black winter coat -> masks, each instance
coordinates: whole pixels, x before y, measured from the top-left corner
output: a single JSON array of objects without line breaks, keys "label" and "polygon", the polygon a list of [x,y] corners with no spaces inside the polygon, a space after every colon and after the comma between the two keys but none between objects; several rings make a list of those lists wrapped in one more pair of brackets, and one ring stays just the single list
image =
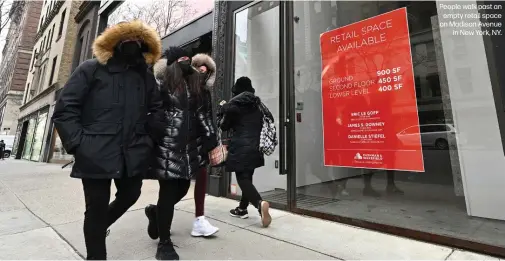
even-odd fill
[{"label": "black winter coat", "polygon": [[232,99],[221,107],[220,116],[222,118],[220,122],[220,128],[224,131],[232,130],[232,135],[230,143],[228,147],[228,155],[225,167],[227,172],[236,172],[251,171],[257,168],[264,166],[264,155],[259,151],[260,135],[262,127],[262,121],[263,115],[258,106],[260,99],[252,93],[248,92],[243,92]]},{"label": "black winter coat", "polygon": [[125,176],[134,176],[144,174],[148,167],[147,163],[153,150],[153,142],[148,133],[148,113],[153,115],[162,112],[162,103],[153,75],[145,70],[143,76],[135,70],[121,65],[112,65],[102,66],[95,59],[84,62],[76,69],[64,87],[55,107],[53,118],[54,123],[66,151],[76,157],[71,176],[77,178],[115,179]]},{"label": "black winter coat", "polygon": [[[69,154],[73,154],[75,158],[71,176],[76,178],[113,179],[143,175],[147,171],[148,163],[153,151],[153,142],[149,134],[151,119],[162,113],[162,101],[153,74],[147,68],[147,64],[153,64],[161,55],[161,44],[158,35],[155,30],[138,21],[133,21],[110,27],[94,41],[93,52],[96,58],[86,61],[77,67],[70,77],[63,89],[57,101],[52,119],[65,149]],[[142,39],[148,50],[144,55],[146,63],[135,68],[130,67],[113,57],[115,48],[120,41],[129,39]]]},{"label": "black winter coat", "polygon": [[162,180],[171,179],[190,179],[202,168],[207,166],[209,160],[208,153],[218,145],[218,139],[212,116],[211,96],[209,89],[204,89],[202,97],[203,102],[198,103],[186,88],[185,92],[177,95],[166,93],[162,93],[164,104],[164,116],[157,128],[156,139],[156,146],[152,163],[146,178]]}]

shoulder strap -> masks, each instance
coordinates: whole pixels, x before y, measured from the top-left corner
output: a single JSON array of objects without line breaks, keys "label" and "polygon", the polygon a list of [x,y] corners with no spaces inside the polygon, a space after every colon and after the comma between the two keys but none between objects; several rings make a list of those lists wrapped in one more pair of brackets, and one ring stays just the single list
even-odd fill
[{"label": "shoulder strap", "polygon": [[263,114],[265,117],[269,118],[273,123],[274,119],[273,116],[266,105],[260,100],[259,99],[258,105],[260,110]]}]

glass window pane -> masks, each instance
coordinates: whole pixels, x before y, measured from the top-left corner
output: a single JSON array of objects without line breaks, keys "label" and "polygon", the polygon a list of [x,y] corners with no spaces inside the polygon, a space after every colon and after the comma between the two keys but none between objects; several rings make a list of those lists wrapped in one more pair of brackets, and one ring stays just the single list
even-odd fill
[{"label": "glass window pane", "polygon": [[[465,38],[456,38],[438,28],[440,17],[436,2],[396,1],[294,1],[294,62],[295,104],[303,103],[303,110],[297,110],[301,120],[295,123],[296,143],[296,206],[300,208],[416,230],[491,244],[505,246],[500,231],[505,231],[505,222],[479,218],[483,212],[489,218],[505,220],[504,212],[486,206],[483,193],[496,204],[500,200],[488,190],[493,189],[495,195],[504,184],[503,175],[488,175],[492,180],[501,181],[496,185],[481,178],[482,173],[479,169],[488,169],[491,174],[491,166],[501,169],[505,166],[497,123],[496,110],[489,78],[490,74],[481,37]],[[361,169],[352,167],[330,167],[324,165],[324,146],[326,138],[348,140],[348,136],[340,136],[338,131],[323,135],[321,76],[321,59],[320,34],[361,21],[402,7],[406,7],[410,42],[415,94],[410,99],[416,98],[419,126],[403,127],[396,135],[397,142],[407,146],[419,144],[416,135],[421,137],[424,172],[394,170]],[[355,75],[370,68],[360,68],[354,65],[365,59],[377,61],[376,57],[358,50],[356,55],[338,55],[339,75]],[[391,124],[402,121],[401,111],[409,109],[400,105],[398,116],[384,124]],[[467,209],[467,204],[479,200],[485,202],[471,209]],[[473,184],[472,190],[466,190],[462,187],[465,174],[468,184]],[[486,189],[479,189],[476,184],[488,183]],[[362,160],[364,155],[359,154],[355,159]],[[351,128],[359,128],[359,124],[351,124]],[[452,129],[453,125],[457,126],[457,132]],[[334,117],[337,122],[342,118]]]},{"label": "glass window pane", "polygon": [[25,141],[24,146],[22,157],[24,159],[29,160],[31,156],[32,150],[32,146],[33,138],[35,130],[36,120],[35,118],[31,118],[28,123],[28,127]]},{"label": "glass window pane", "polygon": [[33,151],[31,156],[31,160],[34,161],[39,161],[42,149],[44,133],[47,119],[47,113],[43,113],[38,116],[37,121],[37,126],[34,134],[33,143]]}]

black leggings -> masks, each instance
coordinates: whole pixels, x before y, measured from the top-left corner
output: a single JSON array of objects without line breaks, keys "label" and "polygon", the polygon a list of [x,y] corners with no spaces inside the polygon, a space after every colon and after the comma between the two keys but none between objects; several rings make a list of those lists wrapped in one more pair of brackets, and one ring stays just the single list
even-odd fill
[{"label": "black leggings", "polygon": [[189,189],[191,180],[181,179],[170,179],[168,180],[159,180],[160,189],[159,192],[159,196],[157,206],[157,212],[158,228],[160,241],[170,239],[170,231],[173,218],[174,214],[174,207],[187,193]]},{"label": "black leggings", "polygon": [[106,229],[110,226],[124,214],[137,200],[140,197],[142,184],[142,177],[138,176],[129,178],[115,179],[114,181],[117,191],[115,195],[115,200],[109,204],[110,200],[111,183],[111,179],[82,179],[84,193],[86,206],[84,222],[84,234],[88,260],[106,260]]},{"label": "black leggings", "polygon": [[236,176],[237,180],[239,186],[242,191],[242,196],[240,201],[239,208],[245,210],[248,206],[250,202],[255,208],[259,209],[259,204],[262,199],[260,195],[255,187],[252,182],[252,177],[254,173],[254,170],[250,170],[252,171],[236,172]]}]

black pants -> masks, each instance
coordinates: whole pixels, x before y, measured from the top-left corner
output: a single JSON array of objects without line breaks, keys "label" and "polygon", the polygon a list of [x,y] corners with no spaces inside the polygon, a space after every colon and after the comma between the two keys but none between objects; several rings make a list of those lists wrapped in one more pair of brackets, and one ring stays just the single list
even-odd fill
[{"label": "black pants", "polygon": [[159,196],[157,204],[157,212],[158,228],[160,241],[170,239],[170,231],[173,218],[174,214],[174,207],[187,193],[189,189],[191,181],[184,179],[171,179],[167,180],[159,180],[160,189],[159,192]]},{"label": "black pants", "polygon": [[239,186],[242,191],[242,195],[241,200],[239,206],[240,209],[246,209],[250,203],[259,210],[259,204],[262,199],[260,195],[255,187],[252,182],[252,178],[254,173],[254,169],[250,171],[240,172],[236,172],[236,176],[237,180]]},{"label": "black pants", "polygon": [[114,182],[117,189],[115,196],[115,200],[109,204],[110,200],[111,179],[82,179],[85,198],[86,207],[84,223],[84,233],[87,252],[87,260],[106,260],[106,234],[107,228],[123,215],[140,197],[142,184],[142,177],[138,177],[115,179]]}]

